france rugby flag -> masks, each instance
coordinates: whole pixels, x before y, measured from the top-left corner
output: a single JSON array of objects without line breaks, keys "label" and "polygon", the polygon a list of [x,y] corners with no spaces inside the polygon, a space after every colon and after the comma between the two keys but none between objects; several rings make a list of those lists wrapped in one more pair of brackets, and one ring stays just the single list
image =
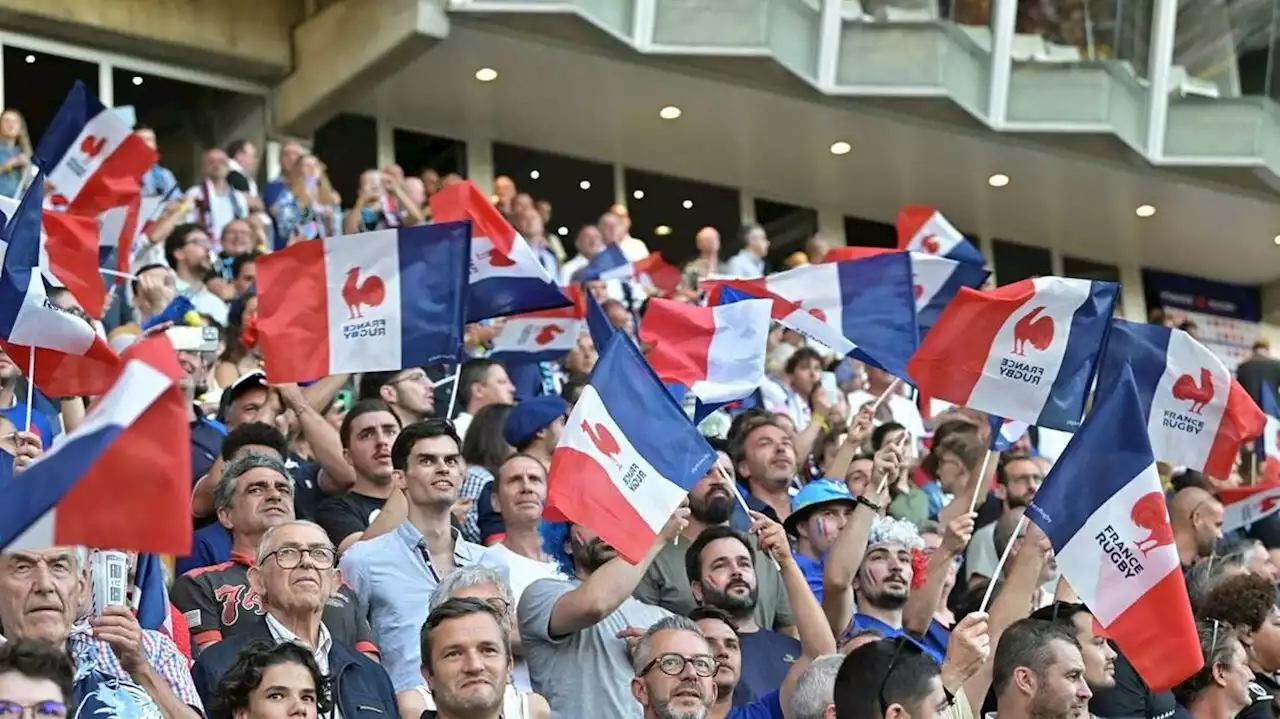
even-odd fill
[{"label": "france rugby flag", "polygon": [[[933,327],[938,317],[963,286],[978,289],[985,283],[990,274],[982,264],[973,264],[919,252],[910,252],[913,277],[913,286],[920,336],[924,337]],[[899,251],[882,248],[851,247],[836,247],[827,253],[823,262],[833,262],[851,259],[859,259]]]},{"label": "france rugby flag", "polygon": [[454,222],[393,229],[301,242],[258,259],[259,334],[268,374],[272,383],[305,381],[337,373],[384,371],[439,363],[458,364],[462,348],[468,295],[467,270],[472,232],[469,222]]},{"label": "france rugby flag", "polygon": [[492,341],[489,357],[504,362],[507,366],[558,360],[574,348],[585,323],[576,307],[569,307],[515,315],[508,318]]},{"label": "france rugby flag", "polygon": [[959,262],[981,266],[986,262],[979,251],[939,212],[933,207],[922,205],[906,205],[901,210],[895,222],[899,240],[899,248],[932,256],[945,257]]},{"label": "france rugby flag", "polygon": [[1056,277],[1043,277],[1018,282],[985,292],[963,288],[945,310],[906,367],[921,392],[931,397],[1030,424],[1073,433],[1078,428],[1117,298],[1117,284]]},{"label": "france rugby flag", "polygon": [[1100,391],[1106,392],[1124,377],[1126,368],[1132,371],[1140,404],[1145,411],[1148,434],[1156,459],[1178,466],[1185,466],[1220,479],[1229,477],[1241,445],[1260,436],[1268,423],[1262,411],[1216,355],[1184,331],[1160,326],[1114,319],[1097,380]]},{"label": "france rugby flag", "polygon": [[1165,691],[1197,671],[1204,664],[1161,483],[1146,428],[1147,420],[1132,373],[1125,369],[1109,391],[1099,393],[1097,403],[1035,495],[1026,515],[1049,536],[1062,574],[1153,692]]},{"label": "france rugby flag", "polygon": [[716,454],[660,382],[630,337],[617,332],[600,352],[600,359],[566,423],[561,440],[553,455],[548,478],[548,496],[543,518],[550,522],[568,521],[589,528],[633,565],[641,561],[676,508],[716,461]]},{"label": "france rugby flag", "polygon": [[466,322],[477,322],[485,319],[570,306],[573,302],[562,293],[556,283],[534,254],[528,243],[497,210],[472,182],[467,181],[444,187],[430,198],[433,221],[440,222],[470,220],[473,234],[470,244],[469,282],[471,289]]}]

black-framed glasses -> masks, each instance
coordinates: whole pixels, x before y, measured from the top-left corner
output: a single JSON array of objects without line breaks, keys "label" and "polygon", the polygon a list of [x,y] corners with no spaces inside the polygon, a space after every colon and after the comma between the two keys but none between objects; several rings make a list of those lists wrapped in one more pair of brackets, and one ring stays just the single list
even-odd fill
[{"label": "black-framed glasses", "polygon": [[303,548],[295,547],[282,547],[271,552],[264,557],[263,564],[274,556],[278,565],[283,569],[293,569],[300,566],[302,557],[305,553],[310,559],[312,566],[318,569],[328,569],[333,567],[336,559],[336,553],[333,548],[321,546]]},{"label": "black-framed glasses", "polygon": [[0,719],[19,719],[29,715],[38,719],[64,719],[67,715],[67,708],[63,702],[54,700],[38,702],[26,705],[8,700],[0,699]]},{"label": "black-framed glasses", "polygon": [[[923,648],[905,633],[900,635],[895,639],[886,639],[880,641],[893,641],[895,645],[888,667],[878,688],[877,697],[882,715],[886,712],[891,703],[885,698],[885,691],[900,659],[907,657],[920,656],[924,654]],[[951,691],[944,686],[944,691],[947,707],[954,706],[955,698]]]},{"label": "black-framed glasses", "polygon": [[507,616],[511,605],[504,599],[496,597],[482,599],[491,606],[502,616]]},{"label": "black-framed glasses", "polygon": [[687,665],[692,665],[696,674],[700,677],[706,678],[714,675],[718,667],[713,656],[706,654],[700,654],[689,657],[675,653],[667,653],[658,656],[643,667],[638,676],[643,677],[652,671],[655,667],[668,676],[679,676],[684,670]]}]

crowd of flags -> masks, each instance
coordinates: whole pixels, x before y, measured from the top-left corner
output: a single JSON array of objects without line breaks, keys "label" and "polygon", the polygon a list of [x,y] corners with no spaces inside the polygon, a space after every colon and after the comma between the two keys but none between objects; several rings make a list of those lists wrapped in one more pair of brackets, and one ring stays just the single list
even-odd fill
[{"label": "crowd of flags", "polygon": [[[1167,688],[1200,667],[1199,653],[1155,462],[1167,462],[1224,478],[1242,444],[1257,439],[1267,456],[1276,457],[1280,411],[1254,404],[1215,355],[1185,332],[1115,319],[1117,284],[1047,276],[983,290],[989,276],[978,250],[933,207],[909,206],[899,215],[899,249],[840,248],[821,262],[754,280],[707,280],[705,307],[651,298],[636,341],[613,328],[589,291],[559,288],[527,243],[471,182],[447,187],[430,200],[435,224],[298,243],[258,261],[259,324],[265,365],[272,382],[305,381],[328,375],[463,361],[466,324],[506,316],[492,350],[510,365],[555,359],[573,348],[585,327],[600,350],[599,360],[570,418],[551,465],[546,519],[583,523],[630,561],[640,561],[672,512],[717,459],[680,402],[692,394],[699,414],[753,395],[764,380],[766,337],[775,321],[836,352],[885,370],[924,394],[990,414],[993,450],[1007,449],[1030,424],[1076,433],[1027,513],[1051,539],[1064,574],[1152,688]],[[97,268],[100,237],[113,237],[120,258],[129,258],[139,223],[152,213],[139,198],[139,179],[157,159],[124,122],[77,84],[36,151],[37,173],[19,203],[0,207],[0,344],[50,395],[100,395],[83,424],[35,461],[21,480],[0,484],[0,546],[70,543],[184,554],[190,543],[188,424],[174,349],[163,336],[150,337],[118,357],[88,324],[51,306],[45,281],[65,286],[91,314],[100,314],[104,287]],[[675,289],[681,273],[657,255],[632,263],[613,245],[591,260],[581,280],[623,279],[664,292]],[[1280,489],[1231,499],[1228,516],[1274,511]]]}]

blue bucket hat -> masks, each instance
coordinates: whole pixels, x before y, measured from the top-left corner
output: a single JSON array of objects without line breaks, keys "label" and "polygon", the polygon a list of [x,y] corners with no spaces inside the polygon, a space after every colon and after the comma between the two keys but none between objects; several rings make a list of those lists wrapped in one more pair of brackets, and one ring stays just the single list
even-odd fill
[{"label": "blue bucket hat", "polygon": [[568,409],[568,404],[561,396],[550,395],[531,398],[517,403],[510,412],[503,426],[503,438],[510,445],[517,448],[529,443],[539,431],[551,424],[556,418],[564,416]]},{"label": "blue bucket hat", "polygon": [[845,483],[826,478],[809,482],[791,500],[791,513],[783,523],[788,534],[796,535],[796,525],[803,521],[812,510],[836,503],[844,503],[853,506],[857,503]]}]

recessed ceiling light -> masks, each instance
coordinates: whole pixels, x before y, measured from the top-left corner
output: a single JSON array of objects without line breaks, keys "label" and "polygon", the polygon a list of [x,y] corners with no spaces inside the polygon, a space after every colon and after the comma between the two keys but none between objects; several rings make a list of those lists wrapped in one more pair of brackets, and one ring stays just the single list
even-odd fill
[{"label": "recessed ceiling light", "polygon": [[28,64],[33,64],[36,60],[35,56],[31,54],[27,54],[24,61]]},{"label": "recessed ceiling light", "polygon": [[1156,208],[1154,206],[1147,204],[1138,206],[1135,210],[1135,214],[1139,217],[1143,217],[1144,218],[1153,216],[1156,212]]},{"label": "recessed ceiling light", "polygon": [[659,113],[660,117],[665,120],[672,120],[677,119],[682,115],[682,111],[679,107],[673,106],[664,106]]},{"label": "recessed ceiling light", "polygon": [[1280,245],[1280,235],[1277,235],[1273,240],[1276,245]]},{"label": "recessed ceiling light", "polygon": [[579,183],[579,187],[583,190],[589,190],[592,184],[587,180],[583,180]]},{"label": "recessed ceiling light", "polygon": [[693,201],[688,199],[687,199],[682,202],[682,207],[685,209],[692,209],[693,205]]},{"label": "recessed ceiling light", "polygon": [[1010,177],[1004,174],[998,173],[991,175],[988,179],[988,184],[992,187],[998,188],[1007,186],[1010,182]]},{"label": "recessed ceiling light", "polygon": [[561,236],[567,236],[568,232],[568,228],[565,226],[561,226],[557,229],[557,233]]},{"label": "recessed ceiling light", "polygon": [[540,171],[536,169],[530,171],[529,176],[532,179],[539,179],[540,175]]},{"label": "recessed ceiling light", "polygon": [[658,236],[665,236],[670,235],[672,231],[670,227],[666,225],[660,225],[655,228],[654,234]]},{"label": "recessed ceiling light", "polygon": [[475,79],[481,82],[490,82],[496,80],[498,76],[497,71],[491,68],[486,67],[482,67],[475,72]]},{"label": "recessed ceiling light", "polygon": [[832,144],[830,148],[830,152],[835,155],[841,155],[848,154],[852,148],[848,142],[839,141]]},{"label": "recessed ceiling light", "polygon": [[638,189],[633,191],[632,195],[634,199],[639,200],[644,198],[645,194],[643,190]]}]

